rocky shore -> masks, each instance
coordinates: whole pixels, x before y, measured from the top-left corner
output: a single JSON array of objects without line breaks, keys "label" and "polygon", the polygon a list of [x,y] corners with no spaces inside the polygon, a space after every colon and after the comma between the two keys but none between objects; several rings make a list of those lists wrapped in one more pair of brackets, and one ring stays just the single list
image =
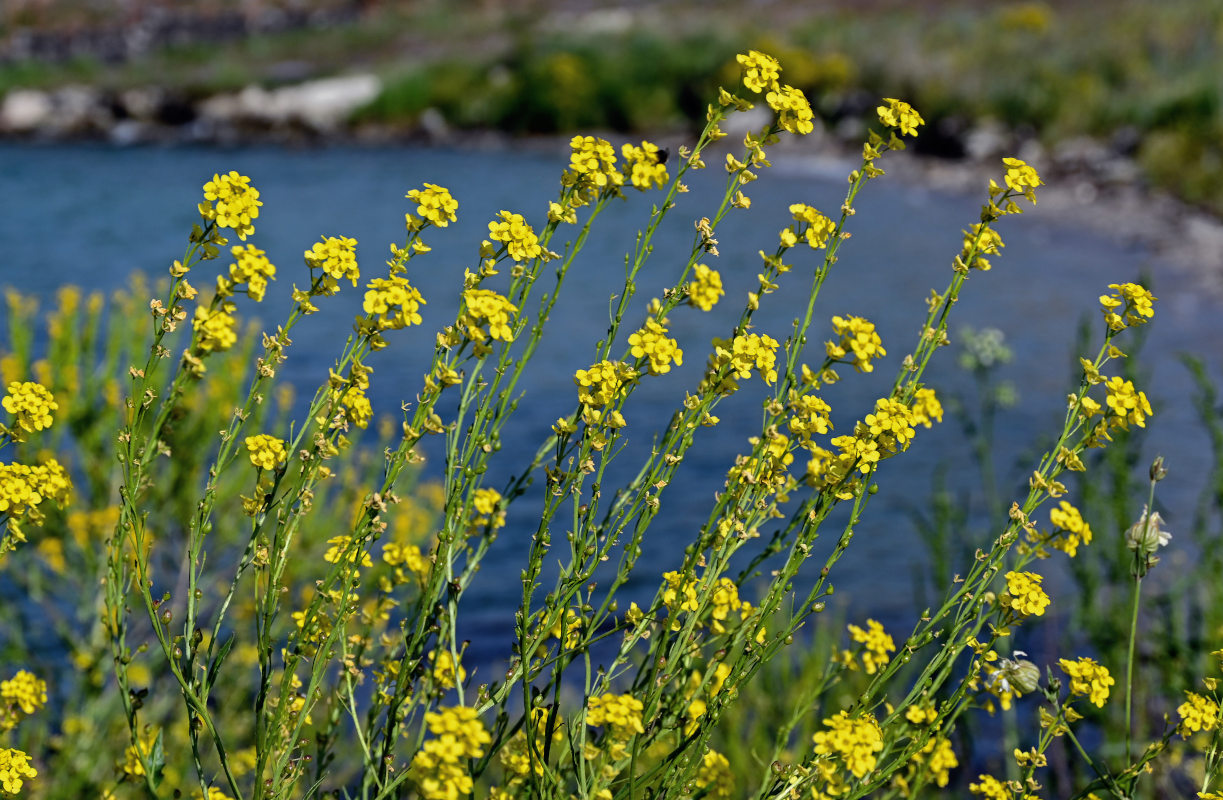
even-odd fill
[{"label": "rocky shore", "polygon": [[[194,98],[177,91],[152,87],[115,92],[86,86],[70,86],[48,91],[25,89],[10,91],[0,102],[0,139],[31,142],[104,141],[120,146],[155,144],[200,144],[232,146],[255,143],[307,146],[334,144],[441,144],[456,146],[507,146],[511,140],[494,132],[457,131],[435,110],[426,110],[412,126],[353,125],[352,115],[377,97],[383,86],[376,75],[365,73],[309,80],[269,89],[254,84],[236,92]],[[914,151],[889,156],[889,171],[939,190],[975,192],[997,173],[998,159],[1013,154],[1035,165],[1048,184],[1041,192],[1037,213],[1150,248],[1153,255],[1189,272],[1205,290],[1223,295],[1223,223],[1216,217],[1148,187],[1133,157],[1138,141],[1122,132],[1105,141],[1083,137],[1064,140],[1050,147],[989,121],[944,123],[922,134]],[[834,125],[820,125],[810,137],[786,149],[795,157],[843,161],[856,158],[864,118],[849,112]],[[735,134],[765,124],[759,110],[737,117]],[[536,144],[564,146],[553,137]]]}]

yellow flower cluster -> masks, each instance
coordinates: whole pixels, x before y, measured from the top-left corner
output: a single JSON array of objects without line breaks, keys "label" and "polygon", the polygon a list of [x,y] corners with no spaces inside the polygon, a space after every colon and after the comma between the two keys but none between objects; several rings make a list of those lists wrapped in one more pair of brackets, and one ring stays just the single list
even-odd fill
[{"label": "yellow flower cluster", "polygon": [[663,574],[665,585],[662,592],[662,600],[669,613],[673,617],[672,628],[677,630],[679,626],[677,615],[679,611],[692,612],[698,610],[699,602],[696,591],[697,583],[696,578],[686,578],[676,571],[670,571]]},{"label": "yellow flower cluster", "polygon": [[363,567],[372,567],[372,560],[368,552],[362,548],[352,546],[353,538],[348,535],[342,535],[329,538],[328,547],[323,556],[324,560],[329,563],[339,563],[342,559],[350,563],[358,563]]},{"label": "yellow flower cluster", "polygon": [[[1117,291],[1109,295],[1101,295],[1099,299],[1107,325],[1113,331],[1119,331],[1127,327],[1144,324],[1154,316],[1153,304],[1157,299],[1143,286],[1133,283],[1110,284],[1109,288]],[[1121,313],[1116,312],[1120,307]]]},{"label": "yellow flower cluster", "polygon": [[1129,423],[1145,428],[1145,418],[1152,414],[1152,408],[1144,392],[1136,390],[1132,382],[1115,375],[1105,383],[1107,391],[1106,403],[1115,415],[1112,422],[1123,429],[1128,429]]},{"label": "yellow flower cluster", "polygon": [[732,378],[748,379],[754,367],[767,384],[771,384],[778,378],[775,365],[778,342],[768,335],[758,334],[737,335],[733,340],[713,339],[714,352],[711,362],[711,369],[718,371],[728,366]]},{"label": "yellow flower cluster", "polygon": [[193,320],[193,327],[196,337],[194,350],[205,353],[218,352],[230,349],[237,342],[237,320],[233,314],[236,308],[232,302],[225,302],[211,308],[197,307]]},{"label": "yellow flower cluster", "polygon": [[641,701],[629,694],[618,695],[605,694],[592,697],[588,700],[586,721],[588,725],[605,727],[607,735],[608,753],[613,760],[623,757],[626,751],[626,745],[635,735],[644,733],[642,718],[643,705]]},{"label": "yellow flower cluster", "polygon": [[374,278],[367,285],[363,303],[363,311],[368,315],[376,330],[399,329],[415,324],[420,324],[422,319],[418,309],[426,303],[418,289],[410,285],[407,279],[401,275],[393,275],[386,278]]},{"label": "yellow flower cluster", "polygon": [[467,289],[463,296],[463,307],[458,320],[458,326],[468,338],[477,343],[483,343],[488,338],[509,342],[513,340],[513,331],[509,323],[519,310],[508,299],[491,290],[477,289]]},{"label": "yellow flower cluster", "polygon": [[13,381],[8,386],[7,392],[0,404],[7,413],[14,415],[14,425],[22,431],[35,432],[50,428],[53,423],[53,412],[60,408],[49,389],[38,383]]},{"label": "yellow flower cluster", "polygon": [[414,545],[389,542],[383,546],[382,558],[385,563],[395,568],[395,583],[404,583],[408,579],[402,568],[406,567],[408,571],[416,576],[422,583],[426,580],[430,567],[430,560],[424,556],[420,548]]},{"label": "yellow flower cluster", "polygon": [[788,421],[789,430],[800,439],[800,444],[809,448],[813,446],[811,439],[816,434],[826,434],[833,427],[830,419],[831,409],[829,404],[819,397],[791,391],[789,405],[793,410],[793,414]]},{"label": "yellow flower cluster", "polygon": [[970,784],[969,789],[972,794],[981,796],[989,800],[1013,800],[1014,796],[1007,783],[986,774],[979,774],[977,783]]},{"label": "yellow flower cluster", "polygon": [[648,358],[650,374],[664,374],[670,371],[672,361],[677,365],[683,364],[683,353],[675,339],[667,336],[668,330],[656,320],[648,319],[644,327],[629,336],[630,353],[637,358]]},{"label": "yellow flower cluster", "polygon": [[724,624],[731,611],[741,611],[744,602],[739,597],[736,584],[728,578],[722,577],[716,581],[710,600],[710,615],[713,621],[711,626],[714,633],[724,633],[726,629]]},{"label": "yellow flower cluster", "polygon": [[703,311],[710,311],[724,294],[720,273],[702,264],[696,264],[694,270],[694,278],[687,288],[689,303]]},{"label": "yellow flower cluster", "polygon": [[789,210],[795,220],[806,225],[803,234],[809,246],[813,249],[822,249],[826,247],[829,238],[835,230],[835,223],[829,218],[811,206],[799,203],[790,206]]},{"label": "yellow flower cluster", "polygon": [[695,777],[695,786],[701,796],[713,800],[728,800],[734,795],[734,777],[728,760],[724,755],[709,749],[702,758],[701,768]]},{"label": "yellow flower cluster", "polygon": [[864,651],[862,655],[863,668],[866,673],[872,675],[876,673],[879,668],[890,662],[890,653],[895,651],[895,645],[891,636],[886,633],[881,623],[872,619],[867,619],[867,630],[853,624],[848,624],[848,630],[853,641],[864,645]]},{"label": "yellow flower cluster", "polygon": [[755,50],[749,50],[748,54],[740,54],[735,57],[743,69],[743,83],[748,90],[757,93],[762,93],[776,84],[780,76],[781,67],[778,61],[771,56]]},{"label": "yellow flower cluster", "polygon": [[778,124],[782,129],[794,134],[803,135],[810,133],[814,130],[814,115],[808,100],[801,90],[788,85],[777,85],[766,94],[766,101],[771,108],[778,113]]},{"label": "yellow flower cluster", "polygon": [[863,317],[851,316],[844,317],[834,316],[832,320],[834,333],[840,338],[836,341],[828,341],[825,346],[828,357],[852,364],[858,371],[868,373],[874,370],[872,361],[887,354],[873,324]]},{"label": "yellow flower cluster", "polygon": [[449,650],[443,650],[439,652],[431,651],[427,656],[433,666],[431,672],[436,685],[446,689],[454,688],[456,683],[462,683],[466,681],[466,671],[456,660]]},{"label": "yellow flower cluster", "polygon": [[880,398],[876,401],[874,412],[866,415],[864,425],[887,456],[907,449],[915,432],[912,426],[912,411],[906,404],[887,398]]},{"label": "yellow flower cluster", "polygon": [[0,791],[4,792],[6,796],[16,796],[21,790],[26,779],[31,779],[37,776],[37,771],[30,764],[30,757],[23,751],[11,748],[0,748]]},{"label": "yellow flower cluster", "polygon": [[927,428],[931,428],[933,422],[942,422],[943,408],[937,397],[935,390],[928,388],[916,389],[910,409],[911,424],[920,424]]},{"label": "yellow flower cluster", "polygon": [[947,786],[950,776],[950,770],[960,765],[950,742],[946,737],[936,736],[927,742],[926,746],[914,756],[914,761],[925,765],[936,785],[942,788]]},{"label": "yellow flower cluster", "polygon": [[1186,701],[1177,708],[1177,713],[1182,720],[1176,730],[1185,738],[1198,731],[1212,731],[1220,724],[1220,707],[1214,699],[1192,692],[1186,692]]},{"label": "yellow flower cluster", "polygon": [[342,237],[329,237],[313,244],[311,250],[305,251],[304,258],[311,270],[319,269],[324,273],[323,294],[333,294],[338,291],[338,280],[349,279],[355,287],[360,276],[355,251],[357,242],[354,238]]},{"label": "yellow flower cluster", "polygon": [[473,504],[475,515],[472,521],[473,526],[479,528],[489,526],[495,530],[505,525],[506,511],[498,507],[502,500],[502,495],[494,489],[488,488],[476,489],[473,498]]},{"label": "yellow flower cluster", "polygon": [[823,724],[828,729],[813,734],[814,750],[817,755],[830,756],[841,761],[844,768],[856,778],[861,779],[876,766],[878,752],[883,748],[882,732],[874,716],[868,713],[852,718],[843,709],[837,716],[824,719]]},{"label": "yellow flower cluster", "polygon": [[623,185],[625,177],[616,167],[617,158],[614,147],[606,140],[597,137],[576,135],[570,141],[571,152],[569,169],[562,178],[562,184],[575,186],[584,200],[591,194],[609,188],[614,189]]},{"label": "yellow flower cluster", "polygon": [[31,715],[47,703],[47,688],[45,682],[26,670],[20,670],[10,679],[0,682],[0,731],[11,730],[25,716]]},{"label": "yellow flower cluster", "polygon": [[1012,572],[1007,573],[1005,577],[1009,599],[1004,601],[1005,605],[1024,616],[1038,616],[1043,615],[1045,608],[1050,604],[1050,599],[1041,587],[1043,577],[1039,574],[1028,572]]},{"label": "yellow flower cluster", "polygon": [[43,520],[44,516],[38,507],[47,499],[51,499],[62,508],[66,503],[71,489],[71,483],[65,470],[56,459],[51,458],[42,464],[32,466],[18,463],[10,464],[0,463],[0,515],[7,515],[11,522],[27,514],[31,521],[37,524]]},{"label": "yellow flower cluster", "polygon": [[667,183],[668,175],[664,159],[658,146],[647,141],[643,141],[639,147],[625,143],[622,147],[622,152],[629,174],[629,180],[635,188],[645,191],[655,187],[661,188]]},{"label": "yellow flower cluster", "polygon": [[502,210],[499,215],[499,220],[491,221],[488,225],[490,238],[495,241],[503,242],[511,259],[517,262],[527,261],[539,257],[543,251],[531,226],[527,223],[522,215]]},{"label": "yellow flower cluster", "polygon": [[[417,204],[416,213],[422,219],[438,227],[447,227],[449,223],[457,220],[456,214],[458,203],[452,196],[448,189],[435,184],[425,183],[423,189],[413,189],[407,193],[406,198]],[[414,227],[413,220],[409,217],[409,227]]]},{"label": "yellow flower cluster", "polygon": [[[784,501],[785,495],[796,483],[786,471],[793,461],[793,456],[789,451],[789,438],[783,434],[771,432],[767,437],[767,443],[758,456],[740,457],[728,472],[728,483],[737,481],[763,488],[778,495],[778,499]],[[754,446],[760,442],[759,438],[753,437],[749,440]]]},{"label": "yellow flower cluster", "polygon": [[925,124],[924,118],[908,103],[894,98],[884,98],[885,105],[878,106],[876,110],[880,120],[885,126],[899,130],[902,135],[917,135],[917,126]]},{"label": "yellow flower cluster", "polygon": [[218,228],[232,228],[241,241],[254,232],[253,220],[258,217],[262,203],[259,199],[259,192],[250,185],[250,178],[233,171],[225,175],[214,174],[214,178],[203,186],[205,201],[199,204],[199,212],[205,220],[213,221]]},{"label": "yellow flower cluster", "polygon": [[1092,532],[1088,523],[1084,521],[1079,510],[1066,501],[1060,501],[1059,507],[1050,510],[1050,522],[1063,534],[1051,540],[1052,545],[1073,558],[1077,553],[1077,549],[1080,544],[1090,544],[1092,540]]},{"label": "yellow flower cluster", "polygon": [[261,302],[264,298],[269,280],[274,279],[276,270],[266,256],[266,252],[253,246],[238,245],[231,248],[235,262],[229,266],[229,279],[218,276],[217,283],[217,293],[222,297],[231,296],[234,285],[245,283],[248,296],[256,302]]},{"label": "yellow flower cluster", "polygon": [[988,271],[993,267],[986,255],[1000,255],[1000,249],[1006,246],[1001,237],[995,230],[984,223],[976,223],[968,230],[963,231],[963,237],[962,250],[955,262],[956,268],[962,271],[972,268],[982,271]]},{"label": "yellow flower cluster", "polygon": [[287,461],[287,453],[284,440],[265,434],[258,434],[245,438],[245,445],[248,451],[250,462],[259,469],[270,471],[283,464]]},{"label": "yellow flower cluster", "polygon": [[615,402],[623,389],[637,377],[636,371],[627,364],[605,360],[594,364],[588,369],[575,371],[574,381],[578,388],[579,401],[593,408],[601,408]]},{"label": "yellow flower cluster", "polygon": [[1022,160],[1011,157],[1003,158],[1003,162],[1007,169],[1004,178],[1005,183],[1010,190],[1022,194],[1031,202],[1036,203],[1034,189],[1043,183],[1035,169]]},{"label": "yellow flower cluster", "polygon": [[124,760],[120,767],[125,775],[133,777],[141,777],[146,774],[144,762],[150,759],[160,736],[159,729],[147,727],[139,734],[135,742],[125,747]]},{"label": "yellow flower cluster", "polygon": [[425,713],[426,726],[434,738],[426,740],[411,762],[410,771],[424,800],[454,800],[471,794],[474,784],[466,763],[467,759],[481,757],[491,738],[474,708],[458,706]]},{"label": "yellow flower cluster", "polygon": [[1090,658],[1084,657],[1076,660],[1059,659],[1059,664],[1064,672],[1071,678],[1070,693],[1074,695],[1083,695],[1088,697],[1090,701],[1098,707],[1103,707],[1109,695],[1109,687],[1115,684],[1115,680],[1111,677],[1107,668]]}]

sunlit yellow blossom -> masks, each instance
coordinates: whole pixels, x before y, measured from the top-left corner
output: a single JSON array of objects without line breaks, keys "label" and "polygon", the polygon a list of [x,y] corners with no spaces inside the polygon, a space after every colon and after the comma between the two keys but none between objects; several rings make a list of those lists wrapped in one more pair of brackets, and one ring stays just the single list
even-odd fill
[{"label": "sunlit yellow blossom", "polygon": [[791,405],[794,409],[794,413],[788,421],[788,426],[792,434],[798,436],[804,445],[810,447],[812,437],[816,434],[826,434],[833,427],[830,419],[831,409],[829,404],[815,395],[799,395],[795,392],[791,397]]},{"label": "sunlit yellow blossom", "polygon": [[60,408],[49,389],[38,383],[13,381],[9,384],[6,394],[0,404],[7,413],[14,415],[16,427],[28,432],[36,432],[49,428],[53,423],[53,412]]},{"label": "sunlit yellow blossom", "polygon": [[[246,293],[257,302],[261,302],[264,298],[269,281],[275,277],[276,269],[269,261],[264,251],[252,246],[237,245],[231,249],[235,262],[229,266],[229,283],[234,284],[246,284]],[[219,289],[222,279],[218,279]]]},{"label": "sunlit yellow blossom", "polygon": [[737,335],[733,340],[713,339],[714,353],[711,366],[717,370],[729,365],[732,376],[742,379],[749,378],[754,367],[766,382],[772,384],[778,378],[775,365],[778,342],[768,335],[754,334]]},{"label": "sunlit yellow blossom", "polygon": [[873,323],[862,317],[852,316],[843,317],[833,316],[832,321],[834,331],[840,338],[837,342],[830,341],[826,342],[826,351],[829,357],[851,363],[859,372],[873,372],[873,359],[887,355]]},{"label": "sunlit yellow blossom", "polygon": [[37,777],[38,773],[31,765],[29,756],[22,750],[10,748],[0,748],[0,789],[5,795],[14,797],[20,793],[25,780]]},{"label": "sunlit yellow blossom", "polygon": [[941,788],[946,787],[949,781],[950,771],[960,765],[949,740],[941,735],[931,739],[921,751],[914,756],[914,760],[924,764],[935,784]]},{"label": "sunlit yellow blossom", "polygon": [[1050,603],[1049,598],[1040,585],[1043,579],[1041,575],[1029,572],[1017,572],[1011,571],[1004,576],[1007,583],[1007,593],[1010,597],[1008,606],[1024,616],[1033,615],[1038,616],[1043,615],[1045,609]]},{"label": "sunlit yellow blossom", "polygon": [[869,432],[880,444],[885,451],[894,452],[907,449],[915,432],[913,427],[910,408],[904,404],[888,398],[878,398],[873,413],[867,414],[863,422]]},{"label": "sunlit yellow blossom", "polygon": [[197,339],[197,349],[205,353],[225,351],[231,348],[237,341],[237,321],[233,314],[235,306],[227,301],[214,308],[197,307],[193,320],[193,326]]},{"label": "sunlit yellow blossom", "polygon": [[[1113,294],[1100,296],[1099,301],[1107,323],[1112,331],[1118,331],[1128,326],[1142,325],[1154,316],[1153,304],[1157,299],[1143,286],[1133,283],[1110,284],[1109,288],[1115,290]],[[1122,314],[1116,313],[1118,308],[1122,309]]]},{"label": "sunlit yellow blossom", "polygon": [[570,141],[570,165],[566,177],[580,188],[588,187],[597,191],[609,187],[620,187],[624,182],[624,175],[615,167],[617,159],[615,150],[609,142],[598,137],[576,135]]},{"label": "sunlit yellow blossom", "polygon": [[413,189],[407,193],[406,198],[417,203],[416,214],[438,227],[447,227],[449,223],[457,220],[456,214],[458,203],[446,188],[435,184],[425,183],[423,189]]},{"label": "sunlit yellow blossom", "polygon": [[778,113],[778,125],[788,132],[800,135],[811,133],[814,129],[814,115],[809,102],[802,91],[789,85],[783,85],[770,90],[766,95],[766,100],[770,107]]},{"label": "sunlit yellow blossom", "polygon": [[932,427],[932,422],[942,422],[943,409],[934,389],[926,388],[916,389],[910,409],[912,425],[920,424],[927,428]]},{"label": "sunlit yellow blossom", "polygon": [[1043,183],[1035,169],[1020,159],[1007,157],[1002,160],[1007,169],[1004,179],[1007,186],[1013,191],[1024,195],[1031,202],[1035,203],[1035,195],[1034,190]]},{"label": "sunlit yellow blossom", "polygon": [[779,63],[775,58],[755,50],[749,50],[748,54],[738,54],[736,59],[743,69],[743,84],[751,92],[762,93],[775,86],[779,78],[781,68]]},{"label": "sunlit yellow blossom", "polygon": [[644,327],[630,335],[628,339],[631,354],[637,358],[648,358],[650,374],[664,374],[670,371],[672,361],[677,365],[682,365],[683,353],[675,339],[667,336],[668,330],[654,319],[648,319]]},{"label": "sunlit yellow blossom", "polygon": [[694,269],[694,280],[688,284],[688,299],[691,304],[703,311],[710,311],[724,294],[720,273],[703,264],[697,264]]},{"label": "sunlit yellow blossom", "polygon": [[868,674],[875,674],[879,668],[887,664],[890,660],[890,653],[895,651],[895,645],[891,636],[886,633],[881,623],[872,619],[867,619],[867,630],[853,624],[848,625],[848,629],[853,641],[863,644],[864,648],[862,655],[864,671]]},{"label": "sunlit yellow blossom", "polygon": [[1115,684],[1115,680],[1111,677],[1107,668],[1091,659],[1084,657],[1076,660],[1058,659],[1062,670],[1071,678],[1070,689],[1071,695],[1086,695],[1095,706],[1103,707],[1109,695],[1109,687]]},{"label": "sunlit yellow blossom", "polygon": [[632,185],[640,190],[645,191],[655,187],[660,188],[666,184],[668,173],[659,146],[644,140],[639,147],[627,144],[622,145],[622,152]]},{"label": "sunlit yellow blossom", "polygon": [[366,394],[363,386],[355,383],[345,388],[342,392],[337,392],[338,409],[342,414],[342,420],[363,429],[367,427],[373,416],[372,405]]},{"label": "sunlit yellow blossom", "polygon": [[739,611],[743,605],[739,597],[736,584],[728,578],[723,577],[718,579],[714,586],[710,601],[710,615],[713,621],[711,627],[716,634],[725,632],[724,623],[731,611]]},{"label": "sunlit yellow blossom", "polygon": [[599,408],[612,403],[617,399],[624,388],[636,378],[637,373],[632,367],[624,363],[605,360],[594,364],[587,370],[578,369],[575,373],[574,380],[578,387],[579,400],[590,407]]},{"label": "sunlit yellow blossom", "polygon": [[438,652],[431,651],[428,656],[433,665],[432,670],[433,679],[437,685],[447,689],[454,688],[456,683],[464,683],[466,679],[466,670],[456,660],[449,649]]},{"label": "sunlit yellow blossom", "polygon": [[917,135],[917,126],[926,124],[921,116],[909,103],[893,98],[884,98],[885,105],[878,106],[876,110],[880,121],[886,126],[897,129],[904,135]]},{"label": "sunlit yellow blossom", "polygon": [[586,723],[592,726],[604,726],[613,738],[626,739],[635,734],[644,733],[641,715],[643,705],[641,701],[629,694],[618,695],[605,694],[592,697],[588,700]]},{"label": "sunlit yellow blossom", "polygon": [[522,215],[501,210],[497,219],[488,223],[489,237],[494,241],[503,242],[511,259],[517,262],[528,261],[541,256],[542,250],[535,233]]},{"label": "sunlit yellow blossom", "polygon": [[824,719],[823,724],[828,729],[814,733],[813,740],[815,745],[814,752],[818,755],[829,755],[840,759],[843,766],[856,778],[861,779],[876,766],[878,752],[883,748],[882,732],[875,718],[868,713],[852,718],[843,710],[837,716]]},{"label": "sunlit yellow blossom", "polygon": [[697,772],[694,781],[696,789],[705,792],[700,796],[714,800],[727,800],[734,796],[734,776],[728,760],[724,755],[709,749],[702,758],[701,767]]},{"label": "sunlit yellow blossom", "polygon": [[1106,404],[1116,416],[1112,418],[1116,425],[1127,430],[1129,423],[1145,428],[1145,419],[1153,413],[1145,393],[1137,390],[1131,382],[1115,375],[1106,382],[1107,393]]},{"label": "sunlit yellow blossom", "polygon": [[325,552],[323,558],[329,563],[339,563],[342,558],[350,563],[358,563],[363,567],[372,567],[372,560],[368,552],[362,548],[352,546],[352,537],[347,535],[334,536],[328,540],[328,548]]},{"label": "sunlit yellow blossom", "polygon": [[146,774],[144,763],[151,758],[154,748],[160,737],[159,730],[147,727],[138,736],[136,742],[130,744],[125,748],[124,760],[121,766],[122,771],[128,776],[135,777],[142,777]]},{"label": "sunlit yellow blossom", "polygon": [[1090,544],[1092,540],[1092,532],[1090,526],[1083,519],[1079,510],[1066,501],[1060,501],[1059,507],[1050,510],[1050,520],[1053,526],[1063,531],[1063,536],[1055,537],[1051,542],[1054,547],[1065,552],[1072,558],[1076,555],[1079,544]]},{"label": "sunlit yellow blossom", "polygon": [[433,737],[425,741],[412,760],[409,770],[421,796],[427,800],[454,800],[471,794],[474,785],[467,766],[468,759],[481,757],[492,739],[475,709],[461,706],[441,709],[437,712],[425,712],[426,726]]},{"label": "sunlit yellow blossom", "polygon": [[[45,682],[26,670],[20,670],[10,679],[0,682],[0,699],[5,705],[14,707],[26,715],[33,714],[47,703],[47,688]],[[0,725],[3,719],[3,709],[0,709]]]},{"label": "sunlit yellow blossom", "polygon": [[1176,730],[1185,738],[1198,731],[1213,731],[1220,723],[1220,707],[1216,701],[1208,697],[1192,692],[1186,692],[1186,701],[1177,708],[1177,713],[1182,720]]},{"label": "sunlit yellow blossom", "polygon": [[512,321],[519,309],[507,299],[492,290],[476,289],[467,289],[463,296],[463,310],[458,320],[459,327],[470,340],[483,343],[487,338],[509,342],[513,339]]},{"label": "sunlit yellow blossom", "polygon": [[1013,800],[1013,796],[1006,783],[988,775],[982,774],[978,776],[978,783],[970,784],[969,789],[972,794],[981,796],[989,800]]},{"label": "sunlit yellow blossom", "polygon": [[699,605],[696,589],[697,582],[694,577],[686,579],[678,572],[670,571],[663,574],[665,584],[662,594],[663,603],[673,616],[678,611],[696,611]]},{"label": "sunlit yellow blossom", "polygon": [[359,276],[359,269],[355,254],[356,240],[348,237],[329,237],[313,244],[311,250],[305,251],[304,258],[311,269],[320,269],[325,275],[325,291],[330,294],[338,290],[338,280],[347,279],[356,287]]},{"label": "sunlit yellow blossom", "polygon": [[502,495],[494,489],[488,488],[482,488],[476,490],[473,496],[473,506],[475,514],[471,523],[478,527],[491,526],[494,530],[505,525],[506,512],[504,508],[499,508],[502,500]]},{"label": "sunlit yellow blossom", "polygon": [[394,275],[387,278],[376,278],[368,282],[362,309],[376,322],[378,329],[400,329],[413,324],[420,324],[422,320],[419,310],[426,302],[419,291],[414,287],[401,275]]},{"label": "sunlit yellow blossom", "polygon": [[199,211],[203,219],[213,221],[219,228],[232,228],[241,241],[254,232],[253,221],[259,214],[259,207],[263,204],[259,199],[259,192],[250,185],[250,178],[233,171],[225,175],[217,175],[203,186],[205,202],[199,204]]},{"label": "sunlit yellow blossom", "polygon": [[835,223],[829,218],[811,206],[799,203],[790,206],[789,210],[795,220],[807,224],[804,235],[809,246],[813,249],[821,249],[826,247],[829,238],[835,230]]},{"label": "sunlit yellow blossom", "polygon": [[283,464],[287,461],[287,453],[284,440],[265,434],[258,434],[246,438],[245,443],[251,463],[259,469],[272,470]]}]

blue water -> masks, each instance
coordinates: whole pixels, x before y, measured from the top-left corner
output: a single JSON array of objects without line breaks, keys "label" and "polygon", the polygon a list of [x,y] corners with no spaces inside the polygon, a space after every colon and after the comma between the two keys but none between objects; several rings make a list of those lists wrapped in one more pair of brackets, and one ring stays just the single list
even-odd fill
[{"label": "blue water", "polygon": [[[265,201],[253,240],[278,266],[277,280],[257,315],[269,323],[283,316],[290,284],[308,280],[300,255],[321,235],[355,236],[366,276],[379,274],[389,242],[403,240],[404,192],[427,181],[446,185],[460,202],[458,223],[425,236],[434,252],[414,261],[409,277],[428,300],[422,326],[391,335],[392,346],[374,358],[374,411],[391,414],[414,396],[431,357],[433,332],[454,318],[463,270],[478,263],[475,247],[499,209],[519,211],[538,223],[568,158],[563,148],[472,152],[431,149],[114,149],[86,146],[0,147],[0,282],[49,301],[63,282],[98,290],[122,287],[133,270],[160,276],[182,252],[204,181],[217,171],[237,170],[251,176]],[[952,336],[960,325],[1001,328],[1016,354],[1000,376],[1018,384],[1021,403],[998,420],[999,467],[1034,464],[1037,442],[1058,429],[1070,380],[1075,329],[1082,314],[1098,320],[1096,298],[1111,284],[1149,274],[1160,300],[1145,355],[1151,378],[1145,388],[1159,411],[1150,428],[1151,447],[1166,454],[1172,473],[1160,490],[1172,525],[1184,524],[1208,460],[1190,402],[1191,383],[1172,355],[1187,349],[1204,354],[1216,376],[1223,321],[1220,299],[1198,291],[1188,277],[1140,249],[1066,224],[1038,210],[1000,223],[1007,246],[991,272],[973,274],[953,315]],[[930,289],[946,287],[963,228],[977,219],[980,197],[935,192],[886,177],[867,185],[817,312],[811,361],[819,360],[832,315],[852,313],[875,320],[890,357],[870,376],[848,373],[828,394],[838,429],[846,429],[889,389],[900,360],[913,346]],[[757,250],[772,250],[793,202],[806,202],[833,213],[844,198],[844,173],[797,157],[781,161],[749,187],[753,207],[733,213],[718,231],[720,257],[705,260],[722,273],[728,295],[711,315],[682,307],[672,314],[672,330],[687,354],[683,368],[644,381],[626,412],[632,446],[621,458],[621,479],[683,396],[698,381],[711,337],[725,335],[760,267]],[[495,487],[529,458],[556,418],[573,410],[572,372],[592,362],[595,343],[606,330],[609,297],[620,289],[626,252],[658,195],[633,194],[610,209],[577,264],[554,315],[553,328],[521,386],[527,394],[491,468]],[[925,559],[909,510],[924,505],[935,466],[950,463],[952,486],[974,471],[950,415],[942,426],[920,431],[914,449],[882,468],[881,486],[850,550],[833,575],[838,602],[853,598],[853,619],[871,615],[911,626],[914,570]],[[647,537],[641,565],[656,569],[628,591],[652,593],[660,573],[675,566],[704,518],[730,464],[759,428],[759,391],[745,391],[721,407],[722,424],[707,432],[663,498],[662,512]],[[529,496],[518,503],[468,597],[465,626],[474,663],[506,656],[520,587],[518,576],[537,506]],[[645,302],[673,280],[692,242],[692,220],[714,213],[725,173],[715,167],[694,175],[657,244],[625,328],[635,327]],[[322,303],[323,311],[298,329],[284,374],[306,393],[325,377],[359,307],[360,293],[350,289]],[[766,298],[756,329],[783,341],[804,303],[814,258],[799,254],[780,291]],[[970,388],[949,347],[926,377],[945,397]]]}]

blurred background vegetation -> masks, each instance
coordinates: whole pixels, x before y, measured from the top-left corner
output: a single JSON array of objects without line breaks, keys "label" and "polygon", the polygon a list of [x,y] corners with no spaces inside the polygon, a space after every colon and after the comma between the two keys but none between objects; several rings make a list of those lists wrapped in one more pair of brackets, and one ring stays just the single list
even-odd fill
[{"label": "blurred background vegetation", "polygon": [[1141,180],[1216,213],[1223,210],[1223,194],[1213,190],[1223,176],[1223,0],[1119,0],[1107,6],[1078,0],[1055,2],[963,2],[952,0],[802,3],[792,0],[627,2],[610,9],[582,0],[383,1],[375,0],[6,0],[0,13],[0,92],[81,84],[112,93],[154,85],[163,90],[174,122],[190,122],[193,102],[253,85],[267,89],[335,75],[370,74],[379,78],[377,95],[351,113],[344,131],[398,138],[428,128],[435,138],[459,130],[494,130],[519,135],[605,130],[655,135],[692,129],[713,89],[738,78],[732,54],[752,47],[773,53],[786,65],[783,79],[809,93],[831,141],[857,142],[878,96],[902,96],[919,108],[930,125],[917,140],[917,150],[940,157],[989,157],[1022,150],[1085,169],[1097,180]]}]

